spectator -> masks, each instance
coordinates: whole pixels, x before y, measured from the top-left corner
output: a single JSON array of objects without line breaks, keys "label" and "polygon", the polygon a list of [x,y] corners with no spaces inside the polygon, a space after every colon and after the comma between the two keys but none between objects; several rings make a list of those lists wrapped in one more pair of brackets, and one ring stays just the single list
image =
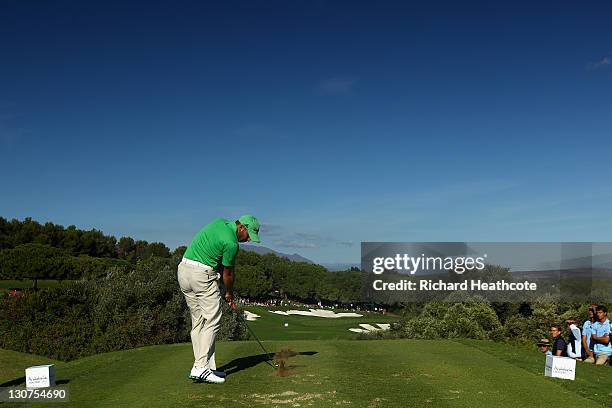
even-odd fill
[{"label": "spectator", "polygon": [[592,344],[591,343],[591,331],[592,325],[596,320],[595,318],[597,305],[591,304],[588,310],[588,319],[583,324],[582,333],[583,361],[590,357],[592,358],[594,357]]},{"label": "spectator", "polygon": [[538,348],[540,352],[545,354],[546,355],[552,355],[552,353],[550,349],[550,346],[551,344],[549,339],[541,339],[540,342],[537,343]]},{"label": "spectator", "polygon": [[594,363],[597,365],[605,365],[608,361],[612,352],[612,344],[610,340],[610,334],[611,330],[610,323],[607,317],[607,309],[603,304],[596,307],[596,317],[597,321],[591,326],[591,341],[593,344],[594,356],[586,359],[585,362],[590,363]]},{"label": "spectator", "polygon": [[565,341],[562,337],[560,327],[557,325],[552,325],[550,328],[550,333],[553,339],[552,342],[553,346],[552,347],[552,356],[560,356],[567,357],[567,345]]},{"label": "spectator", "polygon": [[565,321],[570,332],[569,337],[570,335],[567,345],[567,356],[574,359],[578,360],[582,360],[581,339],[581,333],[580,329],[576,325],[578,319],[572,318]]}]

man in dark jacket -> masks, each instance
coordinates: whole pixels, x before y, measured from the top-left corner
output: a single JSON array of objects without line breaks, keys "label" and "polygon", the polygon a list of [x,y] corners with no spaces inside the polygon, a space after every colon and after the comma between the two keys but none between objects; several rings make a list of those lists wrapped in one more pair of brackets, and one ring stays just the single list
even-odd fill
[{"label": "man in dark jacket", "polygon": [[560,356],[567,357],[567,344],[561,335],[561,331],[559,325],[552,325],[550,328],[550,334],[552,338],[552,356]]}]

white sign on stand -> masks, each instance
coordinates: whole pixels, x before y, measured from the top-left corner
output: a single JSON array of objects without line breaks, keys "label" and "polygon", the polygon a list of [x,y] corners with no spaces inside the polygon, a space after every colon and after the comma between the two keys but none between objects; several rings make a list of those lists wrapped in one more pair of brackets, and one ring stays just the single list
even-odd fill
[{"label": "white sign on stand", "polygon": [[546,356],[545,375],[546,376],[564,379],[575,380],[576,359],[571,358],[548,355]]},{"label": "white sign on stand", "polygon": [[48,365],[44,365],[34,366],[25,369],[26,377],[26,388],[43,388],[48,387],[55,386],[55,367],[52,363]]}]

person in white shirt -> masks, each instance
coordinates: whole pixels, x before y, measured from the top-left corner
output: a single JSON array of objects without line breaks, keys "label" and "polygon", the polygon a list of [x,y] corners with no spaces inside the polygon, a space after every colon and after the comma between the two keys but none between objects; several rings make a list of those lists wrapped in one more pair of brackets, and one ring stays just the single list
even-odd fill
[{"label": "person in white shirt", "polygon": [[577,360],[582,360],[582,348],[581,342],[582,338],[580,329],[576,325],[577,321],[574,317],[565,321],[570,332],[570,335],[568,341],[567,353],[568,357],[573,358]]}]

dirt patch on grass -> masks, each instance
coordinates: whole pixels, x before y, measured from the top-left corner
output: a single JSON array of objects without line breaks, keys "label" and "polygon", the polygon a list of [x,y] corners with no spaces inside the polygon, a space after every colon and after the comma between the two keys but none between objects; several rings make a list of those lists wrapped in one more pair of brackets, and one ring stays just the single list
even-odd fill
[{"label": "dirt patch on grass", "polygon": [[323,395],[316,393],[298,393],[290,390],[282,393],[272,394],[251,394],[252,401],[263,405],[278,404],[282,404],[293,405],[301,403],[323,399]]},{"label": "dirt patch on grass", "polygon": [[248,396],[252,404],[281,406],[283,405],[295,407],[306,406],[318,406],[322,403],[334,403],[337,405],[348,405],[352,403],[351,401],[347,400],[336,401],[336,391],[329,391],[323,394],[321,393],[300,393],[290,390],[281,393],[269,394],[252,394]]},{"label": "dirt patch on grass", "polygon": [[295,367],[288,366],[287,362],[289,358],[293,357],[298,355],[298,353],[290,349],[284,349],[275,354],[273,358],[274,364],[277,368],[276,375],[282,377],[286,377],[294,374],[292,370]]}]

